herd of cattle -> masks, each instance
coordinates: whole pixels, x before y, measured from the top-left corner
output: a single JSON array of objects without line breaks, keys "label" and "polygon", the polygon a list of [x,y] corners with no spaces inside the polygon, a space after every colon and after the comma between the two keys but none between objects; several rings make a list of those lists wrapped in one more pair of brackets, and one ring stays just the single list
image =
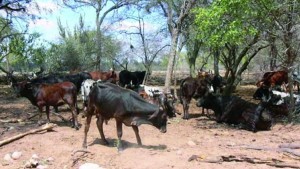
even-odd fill
[{"label": "herd of cattle", "polygon": [[[70,107],[72,114],[72,127],[79,129],[77,118],[79,111],[77,103],[77,95],[81,91],[84,109],[84,115],[86,118],[83,147],[87,148],[87,134],[89,130],[91,120],[93,115],[96,115],[97,121],[97,127],[100,133],[101,138],[104,144],[108,144],[103,131],[103,122],[113,118],[116,120],[117,133],[118,139],[118,149],[122,150],[121,136],[122,138],[122,124],[132,127],[135,133],[138,144],[142,144],[140,139],[138,126],[142,124],[149,124],[154,126],[162,132],[166,132],[167,118],[175,117],[177,112],[174,107],[175,97],[170,93],[165,93],[159,89],[142,85],[146,72],[142,71],[131,72],[126,70],[117,73],[114,71],[101,72],[97,71],[91,72],[82,72],[71,75],[64,75],[54,74],[46,76],[37,77],[28,81],[17,82],[16,78],[11,75],[9,77],[13,88],[17,95],[28,98],[33,105],[38,107],[41,119],[43,107],[46,107],[47,122],[50,122],[49,116],[50,106],[52,106],[57,114],[59,106],[66,104]],[[257,84],[258,88],[253,97],[262,100],[257,104],[252,103],[235,96],[222,96],[221,94],[225,84],[223,79],[220,75],[216,75],[206,72],[200,72],[196,78],[188,77],[182,80],[180,87],[179,97],[180,101],[183,106],[183,118],[188,120],[189,116],[188,108],[190,103],[193,98],[197,100],[197,106],[202,108],[203,114],[205,109],[213,109],[216,121],[231,124],[239,124],[245,129],[252,131],[264,130],[268,130],[272,127],[273,118],[277,115],[287,115],[289,110],[289,94],[275,90],[276,86],[287,84],[288,80],[286,71],[278,71],[276,72],[267,72]],[[300,101],[300,96],[294,95],[296,106]]]}]

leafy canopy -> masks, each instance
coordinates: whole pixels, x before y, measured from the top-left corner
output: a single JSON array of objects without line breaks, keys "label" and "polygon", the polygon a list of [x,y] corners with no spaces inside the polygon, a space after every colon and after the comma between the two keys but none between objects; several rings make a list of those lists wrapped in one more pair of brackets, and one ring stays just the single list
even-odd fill
[{"label": "leafy canopy", "polygon": [[201,7],[194,10],[196,17],[195,22],[198,27],[200,33],[199,33],[198,37],[206,41],[209,45],[218,47],[228,43],[237,45],[241,44],[245,41],[247,36],[255,35],[258,31],[257,26],[257,20],[262,14],[257,10],[255,10],[256,6],[252,0],[215,0],[210,7]]}]

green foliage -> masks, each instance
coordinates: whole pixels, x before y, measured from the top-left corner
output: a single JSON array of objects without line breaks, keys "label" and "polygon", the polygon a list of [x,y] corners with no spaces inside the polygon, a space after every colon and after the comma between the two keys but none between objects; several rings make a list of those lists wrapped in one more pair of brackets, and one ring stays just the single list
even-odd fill
[{"label": "green foliage", "polygon": [[[96,42],[96,30],[89,30],[85,27],[82,16],[79,21],[79,25],[74,27],[73,31],[71,31],[67,28],[65,28],[59,23],[59,27],[61,38],[61,44],[51,44],[51,48],[49,51],[49,59],[47,60],[48,64],[48,69],[52,71],[54,70],[69,71],[79,71],[88,70],[86,71],[94,70],[96,65],[99,63],[96,56],[97,49]],[[104,70],[107,70],[111,68],[115,57],[120,48],[113,38],[109,36],[102,35],[102,53],[103,55],[101,63]]]},{"label": "green foliage", "polygon": [[251,36],[255,35],[258,31],[256,26],[256,20],[259,14],[255,8],[253,1],[249,0],[215,0],[210,7],[200,8],[195,9],[194,12],[196,16],[195,22],[198,27],[199,31],[199,38],[204,40],[211,46],[215,46],[217,47],[224,46],[224,44],[229,43],[237,45],[242,44],[245,40],[247,36]]}]

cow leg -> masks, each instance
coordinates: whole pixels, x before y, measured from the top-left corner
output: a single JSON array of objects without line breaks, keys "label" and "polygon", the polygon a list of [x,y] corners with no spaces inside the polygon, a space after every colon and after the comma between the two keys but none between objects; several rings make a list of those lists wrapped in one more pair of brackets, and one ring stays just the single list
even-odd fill
[{"label": "cow leg", "polygon": [[84,132],[84,138],[82,147],[85,148],[87,148],[87,134],[89,130],[91,121],[92,115],[88,115],[87,117],[86,115],[86,120]]},{"label": "cow leg", "polygon": [[183,99],[183,108],[184,114],[183,119],[186,119],[186,121],[189,117],[188,108],[189,110],[189,105],[187,100],[185,99]]},{"label": "cow leg", "polygon": [[42,120],[41,122],[42,119],[43,107],[38,107],[39,111],[40,115],[39,113],[39,117],[38,124],[39,126],[43,124]]},{"label": "cow leg", "polygon": [[132,126],[133,129],[135,133],[138,145],[142,145],[141,139],[139,135],[139,131],[138,126]]},{"label": "cow leg", "polygon": [[123,150],[123,146],[121,141],[122,133],[122,122],[117,120],[116,119],[117,133],[118,138],[117,143],[117,147],[118,151],[122,151]]},{"label": "cow leg", "polygon": [[77,109],[77,103],[76,105],[77,100],[76,97],[78,96],[74,96],[74,98],[69,97],[65,98],[64,102],[68,104],[68,105],[71,110],[72,114],[72,119],[73,121],[72,128],[75,128],[77,131],[79,128],[77,117],[78,112]]},{"label": "cow leg", "polygon": [[55,106],[54,108],[56,113],[60,113],[58,111],[58,106]]},{"label": "cow leg", "polygon": [[46,113],[47,119],[47,123],[51,123],[50,122],[49,114],[50,106],[46,106]]},{"label": "cow leg", "polygon": [[77,110],[76,107],[77,106],[70,106],[72,113],[72,121],[73,119],[72,129],[73,127],[77,130],[79,130],[78,119],[77,118],[77,114],[78,114],[76,110]]},{"label": "cow leg", "polygon": [[102,116],[100,115],[98,116],[97,117],[97,123],[96,121],[97,127],[98,128],[101,138],[101,139],[103,143],[103,144],[108,145],[109,144],[105,137],[103,130],[103,124],[104,120]]}]

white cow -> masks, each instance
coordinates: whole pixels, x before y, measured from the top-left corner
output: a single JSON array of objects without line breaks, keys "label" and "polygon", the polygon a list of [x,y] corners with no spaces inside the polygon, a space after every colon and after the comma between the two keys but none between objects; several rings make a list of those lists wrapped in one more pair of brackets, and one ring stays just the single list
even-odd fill
[{"label": "white cow", "polygon": [[141,89],[142,87],[143,89],[148,96],[153,97],[154,94],[158,94],[157,95],[164,93],[163,92],[162,88],[158,87],[151,86],[141,85],[140,84]]},{"label": "white cow", "polygon": [[88,80],[83,81],[81,85],[81,93],[83,101],[84,112],[85,110],[86,112],[87,106],[88,96],[92,88],[94,83],[102,80],[95,81],[91,79],[86,79]]}]

